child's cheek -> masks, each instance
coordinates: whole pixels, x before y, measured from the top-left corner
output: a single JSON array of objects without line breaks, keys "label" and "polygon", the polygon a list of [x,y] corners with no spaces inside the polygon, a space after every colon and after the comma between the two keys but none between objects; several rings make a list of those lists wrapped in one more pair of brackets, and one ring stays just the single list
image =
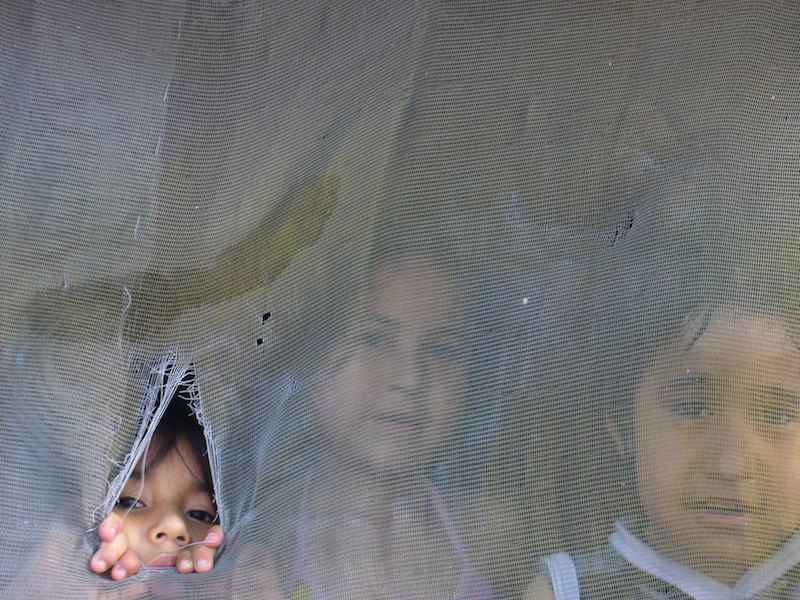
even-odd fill
[{"label": "child's cheek", "polygon": [[782,533],[787,537],[800,528],[800,424],[795,424],[791,439],[780,450],[770,453],[779,460],[780,469],[774,469],[773,482],[767,482],[763,485],[766,493],[770,495],[777,512],[780,516]]},{"label": "child's cheek", "polygon": [[675,513],[680,512],[680,501],[675,495],[680,494],[688,468],[685,463],[687,448],[681,448],[681,432],[675,431],[667,419],[651,419],[641,420],[637,425],[637,438],[635,450],[635,465],[637,489],[646,515],[650,520],[659,522],[665,525],[671,520],[679,516]]},{"label": "child's cheek", "polygon": [[315,392],[315,408],[320,426],[327,432],[335,437],[347,436],[352,433],[351,429],[363,408],[363,391],[360,384],[361,378],[359,361],[352,359],[337,373],[323,377],[319,383]]},{"label": "child's cheek", "polygon": [[458,386],[451,389],[441,389],[437,394],[435,389],[427,415],[430,421],[428,446],[432,448],[441,447],[448,440],[455,430],[460,399],[462,391]]}]

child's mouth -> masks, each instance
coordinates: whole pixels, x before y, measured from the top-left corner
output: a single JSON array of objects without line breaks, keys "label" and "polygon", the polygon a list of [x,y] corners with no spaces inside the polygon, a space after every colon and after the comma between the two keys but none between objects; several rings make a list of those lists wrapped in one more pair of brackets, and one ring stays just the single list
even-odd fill
[{"label": "child's mouth", "polygon": [[420,425],[420,420],[412,415],[408,414],[394,413],[380,413],[372,417],[372,420],[378,424],[397,433],[410,433],[416,430]]},{"label": "child's mouth", "polygon": [[150,561],[146,568],[175,568],[177,563],[177,555],[169,554],[162,554]]},{"label": "child's mouth", "polygon": [[746,506],[739,502],[714,499],[702,502],[696,503],[693,508],[698,513],[702,520],[712,525],[730,528],[742,528],[747,527],[751,512]]}]

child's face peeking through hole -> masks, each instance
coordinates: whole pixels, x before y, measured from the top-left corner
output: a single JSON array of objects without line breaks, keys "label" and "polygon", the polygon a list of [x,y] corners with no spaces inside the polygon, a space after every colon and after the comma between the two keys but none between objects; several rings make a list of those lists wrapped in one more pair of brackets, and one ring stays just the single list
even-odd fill
[{"label": "child's face peeking through hole", "polygon": [[[178,551],[187,545],[203,541],[216,519],[216,508],[197,453],[184,435],[179,435],[172,446],[161,456],[147,461],[143,470],[141,461],[123,489],[119,500],[113,511],[123,520],[122,530],[128,538],[129,548],[136,553],[145,567],[175,567]],[[166,443],[156,431],[148,453],[158,452],[160,444]]]},{"label": "child's face peeking through hole", "polygon": [[655,355],[638,385],[635,396],[633,440],[637,485],[644,514],[650,528],[649,540],[660,552],[729,585],[735,583],[747,569],[763,560],[800,527],[800,352],[785,323],[770,317],[718,311],[709,321],[693,323]]}]

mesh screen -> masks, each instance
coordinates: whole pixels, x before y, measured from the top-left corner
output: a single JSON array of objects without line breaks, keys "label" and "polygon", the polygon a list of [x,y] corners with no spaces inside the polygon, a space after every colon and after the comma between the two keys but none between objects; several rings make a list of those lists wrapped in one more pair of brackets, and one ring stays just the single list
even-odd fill
[{"label": "mesh screen", "polygon": [[[76,2],[0,1],[0,545],[0,596],[11,598],[517,599],[727,599],[800,597],[800,269],[800,15],[794,2],[303,2],[234,1]],[[122,582],[89,570],[101,522],[119,503],[130,475],[139,471],[162,413],[187,373],[194,373],[188,401],[204,433],[214,501],[225,540],[210,572],[185,574],[148,564]]]}]

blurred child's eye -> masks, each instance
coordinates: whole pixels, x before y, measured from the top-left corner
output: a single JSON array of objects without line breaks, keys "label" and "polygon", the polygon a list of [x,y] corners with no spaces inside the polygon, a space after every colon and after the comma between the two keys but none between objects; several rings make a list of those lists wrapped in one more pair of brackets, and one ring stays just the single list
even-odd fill
[{"label": "blurred child's eye", "polygon": [[777,388],[769,388],[762,399],[756,401],[756,408],[754,416],[761,423],[767,425],[785,425],[797,421],[800,416],[800,399],[793,393],[789,391]]},{"label": "blurred child's eye", "polygon": [[700,400],[684,400],[677,402],[674,406],[675,413],[682,417],[692,419],[701,419],[711,416],[711,408],[707,401]]},{"label": "blurred child's eye", "polygon": [[380,331],[372,330],[364,333],[362,337],[362,342],[364,346],[371,348],[382,348],[388,346],[390,342],[389,335]]},{"label": "blurred child's eye", "polygon": [[204,523],[208,524],[212,524],[216,521],[217,517],[215,515],[203,510],[191,510],[186,513],[192,519]]},{"label": "blurred child's eye", "polygon": [[426,350],[427,354],[438,359],[447,360],[453,359],[457,356],[458,350],[455,344],[447,342],[432,342],[427,345]]},{"label": "blurred child's eye", "polygon": [[784,425],[798,420],[798,410],[796,406],[778,404],[762,407],[757,411],[756,418],[765,425]]},{"label": "blurred child's eye", "polygon": [[121,497],[116,501],[116,506],[128,510],[136,508],[140,508],[144,506],[142,502],[136,498],[130,497]]}]

